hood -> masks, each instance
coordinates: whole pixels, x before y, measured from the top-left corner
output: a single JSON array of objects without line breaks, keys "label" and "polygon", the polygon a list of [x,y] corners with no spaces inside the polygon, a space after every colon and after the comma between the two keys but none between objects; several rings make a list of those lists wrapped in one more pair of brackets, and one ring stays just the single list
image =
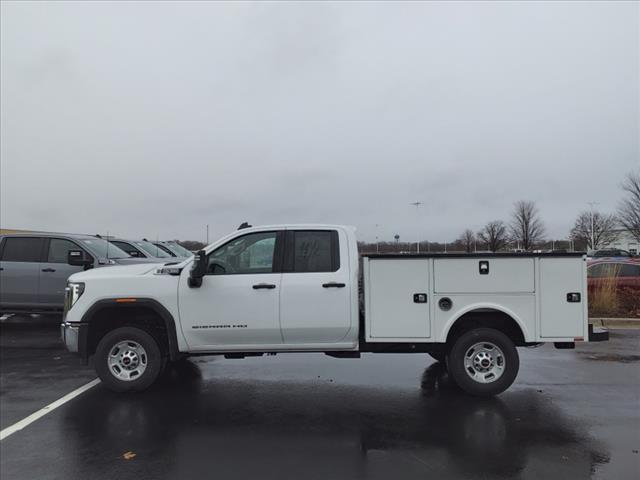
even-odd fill
[{"label": "hood", "polygon": [[165,263],[141,263],[143,264],[138,264],[123,266],[114,266],[99,268],[94,268],[86,271],[75,273],[69,277],[69,281],[76,282],[83,282],[87,280],[96,279],[121,278],[143,275],[154,271]]},{"label": "hood", "polygon": [[126,258],[120,258],[114,259],[115,263],[119,265],[147,264],[152,264],[165,263],[171,259],[150,258],[134,257],[128,257]]}]

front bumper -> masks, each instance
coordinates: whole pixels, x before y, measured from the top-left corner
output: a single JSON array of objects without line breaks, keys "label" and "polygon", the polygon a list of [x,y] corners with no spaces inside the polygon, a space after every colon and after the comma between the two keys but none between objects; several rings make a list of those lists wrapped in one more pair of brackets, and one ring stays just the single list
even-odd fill
[{"label": "front bumper", "polygon": [[79,344],[80,332],[82,325],[76,323],[64,322],[60,325],[61,331],[61,338],[67,349],[69,351],[73,353],[78,353],[79,349]]}]

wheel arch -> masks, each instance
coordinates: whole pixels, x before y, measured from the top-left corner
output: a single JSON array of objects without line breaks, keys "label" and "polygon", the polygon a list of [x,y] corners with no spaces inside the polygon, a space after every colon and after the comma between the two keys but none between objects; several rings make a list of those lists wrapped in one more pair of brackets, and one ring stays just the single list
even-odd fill
[{"label": "wheel arch", "polygon": [[[173,316],[159,301],[149,298],[137,298],[124,302],[120,299],[112,298],[98,300],[84,313],[80,322],[85,328],[81,329],[78,352],[85,363],[94,352],[100,338],[107,332],[121,326],[135,326],[140,325],[153,326],[163,330],[166,336],[159,339],[163,344],[171,361],[179,358],[180,354],[178,347],[176,324]],[[111,312],[115,312],[118,318],[111,329],[106,323],[105,316]]]},{"label": "wheel arch", "polygon": [[511,338],[517,345],[524,345],[531,338],[528,330],[523,320],[512,310],[501,305],[490,303],[477,304],[469,305],[461,309],[452,315],[442,331],[440,341],[448,343],[461,334],[473,328],[485,327],[492,328],[501,331]]}]

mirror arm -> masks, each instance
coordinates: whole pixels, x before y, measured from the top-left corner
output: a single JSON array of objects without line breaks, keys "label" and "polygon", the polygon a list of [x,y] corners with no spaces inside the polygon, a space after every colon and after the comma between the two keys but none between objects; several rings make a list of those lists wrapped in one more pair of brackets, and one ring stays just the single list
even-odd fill
[{"label": "mirror arm", "polygon": [[192,267],[189,274],[188,281],[188,286],[191,288],[197,288],[201,287],[203,280],[204,275],[206,274],[208,259],[206,252],[207,251],[201,250],[197,252],[194,258]]}]

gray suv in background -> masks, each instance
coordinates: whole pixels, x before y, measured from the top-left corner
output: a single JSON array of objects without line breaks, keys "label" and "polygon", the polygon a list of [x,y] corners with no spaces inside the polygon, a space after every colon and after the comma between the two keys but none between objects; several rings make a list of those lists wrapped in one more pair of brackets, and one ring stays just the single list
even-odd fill
[{"label": "gray suv in background", "polygon": [[91,268],[112,265],[123,265],[135,263],[160,263],[158,259],[135,258],[100,237],[87,235],[44,233],[31,233],[27,234],[10,234],[0,235],[0,314],[21,312],[28,313],[54,313],[63,311],[64,293],[68,277],[74,273]]},{"label": "gray suv in background", "polygon": [[164,250],[164,251],[172,256],[186,259],[194,255],[193,253],[176,242],[174,241],[157,241],[155,242],[150,242],[154,245]]},{"label": "gray suv in background", "polygon": [[163,249],[145,240],[137,241],[114,238],[109,237],[109,242],[124,251],[132,257],[141,258],[155,258],[162,262],[175,261],[174,256],[168,253]]}]

